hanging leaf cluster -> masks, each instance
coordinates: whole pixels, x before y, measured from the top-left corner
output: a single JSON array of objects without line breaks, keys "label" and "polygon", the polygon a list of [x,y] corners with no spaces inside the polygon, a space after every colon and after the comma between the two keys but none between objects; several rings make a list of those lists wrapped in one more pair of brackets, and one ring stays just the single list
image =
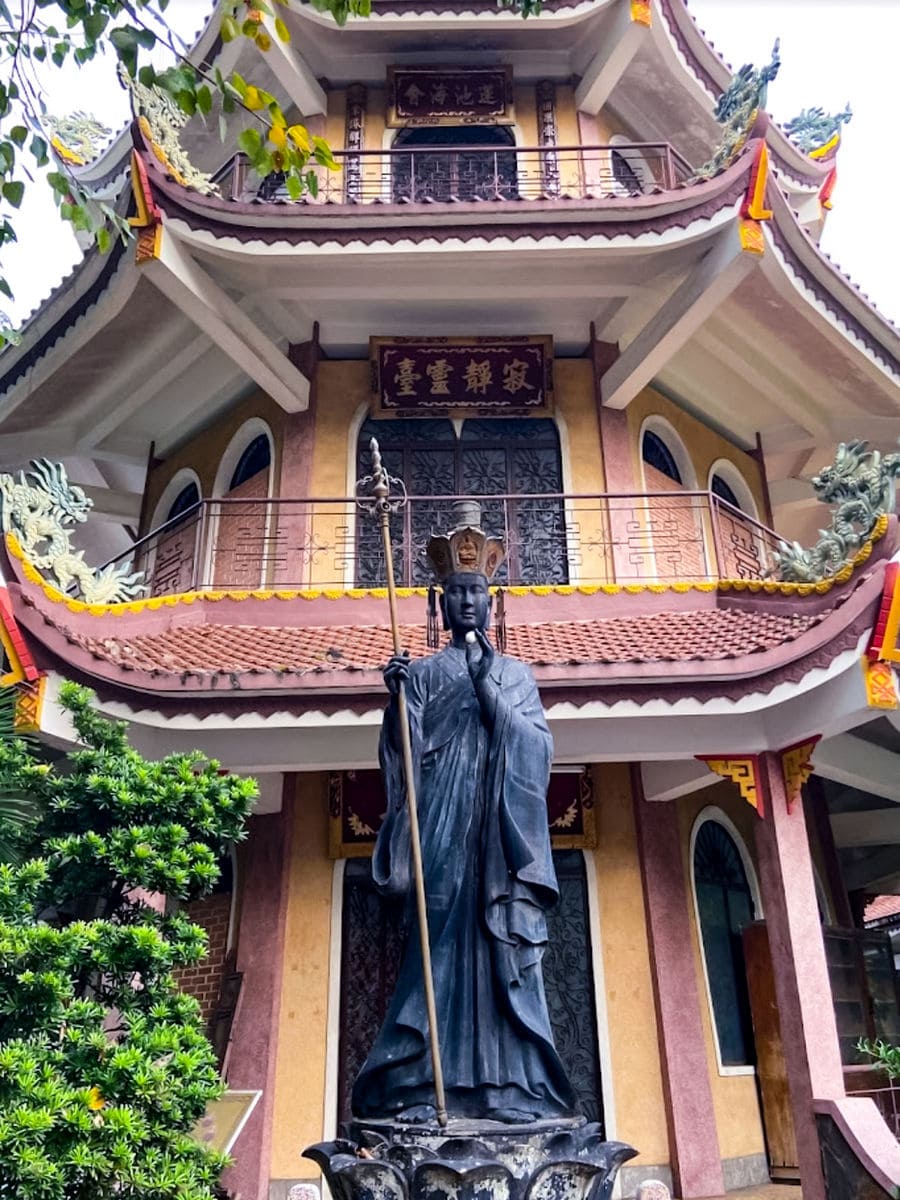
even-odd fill
[{"label": "hanging leaf cluster", "polygon": [[187,901],[207,894],[216,883],[219,857],[244,834],[246,818],[256,794],[253,782],[221,773],[218,764],[191,753],[149,762],[127,744],[123,726],[99,717],[86,690],[68,683],[60,694],[85,747],[51,764],[20,739],[0,738],[0,778],[29,798],[37,813],[25,861],[0,866],[0,1195],[26,1200],[213,1200],[224,1159],[193,1138],[192,1130],[221,1089],[215,1056],[204,1032],[196,1001],[180,992],[172,972],[201,960],[206,934],[177,910],[160,913],[141,897],[152,891]]}]

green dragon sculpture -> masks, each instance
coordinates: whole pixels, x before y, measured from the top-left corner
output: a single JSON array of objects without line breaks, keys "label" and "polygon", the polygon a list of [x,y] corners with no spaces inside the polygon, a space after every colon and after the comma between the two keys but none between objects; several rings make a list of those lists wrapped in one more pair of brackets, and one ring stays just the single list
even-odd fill
[{"label": "green dragon sculpture", "polygon": [[858,550],[871,536],[880,517],[895,510],[895,481],[900,475],[900,453],[882,455],[879,451],[870,449],[867,441],[855,440],[839,445],[834,462],[812,478],[811,482],[819,500],[833,506],[831,528],[819,531],[819,540],[813,547],[803,548],[797,542],[789,543],[782,541],[774,555],[775,565],[769,573],[784,581],[808,583],[818,582],[836,574],[851,561]]},{"label": "green dragon sculpture", "polygon": [[75,526],[85,521],[93,503],[82,488],[69,482],[63,464],[37,458],[17,477],[11,474],[0,474],[0,520],[3,532],[14,536],[25,560],[62,592],[69,592],[88,603],[111,603],[130,599],[144,592],[143,572],[130,572],[130,565],[109,565],[97,571],[84,562],[84,551],[73,549],[71,539]]}]

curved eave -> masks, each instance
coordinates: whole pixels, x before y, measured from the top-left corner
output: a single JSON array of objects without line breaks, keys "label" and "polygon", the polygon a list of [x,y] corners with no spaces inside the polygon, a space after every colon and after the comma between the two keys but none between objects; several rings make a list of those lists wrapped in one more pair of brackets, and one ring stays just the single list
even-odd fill
[{"label": "curved eave", "polygon": [[[167,220],[183,223],[195,234],[248,257],[262,249],[291,251],[291,247],[432,241],[545,237],[614,240],[648,246],[702,236],[718,221],[737,210],[745,195],[759,142],[750,142],[735,163],[712,179],[636,197],[608,196],[592,200],[562,197],[492,206],[486,203],[410,204],[239,203],[201,195],[170,180],[152,156],[144,154],[154,199]],[[815,324],[822,320],[816,303],[831,314],[833,327],[854,352],[860,350],[893,378],[900,378],[900,333],[825,256],[802,226],[777,186],[769,186],[768,198],[773,214],[770,236],[790,272],[771,254],[764,268],[790,279],[797,305]]]},{"label": "curved eave", "polygon": [[[763,695],[828,665],[873,629],[882,600],[885,559],[897,545],[895,524],[864,567],[823,594],[736,593],[713,590],[572,593],[553,598],[552,621],[538,597],[508,611],[511,641],[517,628],[526,630],[527,657],[545,693],[578,705],[601,693],[640,701],[651,694],[668,698]],[[215,698],[224,710],[261,697],[283,696],[302,707],[330,696],[344,704],[350,696],[371,705],[384,702],[381,676],[371,642],[373,632],[379,633],[378,653],[390,653],[383,601],[372,596],[310,599],[278,593],[259,598],[238,593],[222,596],[213,603],[194,602],[153,608],[121,606],[114,612],[73,606],[26,578],[13,559],[9,560],[19,581],[9,587],[14,613],[39,667],[64,669],[99,686],[106,697],[143,695],[190,709],[192,702]],[[615,646],[621,646],[629,621],[663,620],[671,636],[663,655],[649,660],[639,629],[633,633],[634,655],[579,656],[567,639],[561,658],[541,647],[553,647],[552,627],[575,628],[565,622],[615,629]],[[762,642],[739,631],[706,656],[692,645],[677,649],[673,626],[702,620],[715,625],[758,620],[779,632]],[[172,652],[172,639],[199,638],[207,658],[208,636],[233,647],[227,657],[236,665],[206,666],[188,652]],[[254,637],[288,632],[291,639],[318,638],[314,661],[297,650],[252,649]],[[400,601],[400,618],[410,645],[421,643],[421,597],[413,594]],[[161,660],[146,646],[161,639],[169,648]],[[596,645],[610,645],[602,629]],[[361,636],[368,650],[359,651]]]},{"label": "curved eave", "polygon": [[231,238],[245,245],[380,239],[425,230],[429,237],[458,236],[461,229],[472,229],[487,240],[520,225],[542,230],[573,226],[613,236],[620,231],[636,238],[646,234],[659,234],[675,226],[682,228],[734,206],[744,196],[753,163],[753,151],[750,147],[735,163],[712,179],[634,197],[607,195],[591,199],[563,195],[543,200],[500,203],[353,204],[309,202],[237,202],[204,195],[178,184],[165,174],[152,154],[142,151],[155,202],[167,219],[184,221],[191,229],[204,230],[218,238]]},{"label": "curved eave", "polygon": [[[370,16],[363,18],[350,16],[346,24],[347,28],[408,29],[419,27],[436,28],[449,27],[456,31],[475,28],[481,31],[506,29],[522,25],[522,15],[505,9],[499,9],[495,0],[373,0]],[[529,23],[544,31],[577,24],[615,6],[621,0],[544,0],[540,14],[528,18]],[[298,18],[335,30],[335,22],[329,14],[317,11],[311,4],[288,0],[288,7]]]},{"label": "curved eave", "polygon": [[[776,189],[770,189],[768,200],[772,207],[773,218],[770,222],[774,246],[790,271],[792,281],[810,309],[824,308],[833,318],[843,336],[861,349],[894,379],[900,382],[900,330],[882,314],[830,260],[806,231],[800,226],[785,197]],[[820,319],[820,314],[816,311],[815,320]]]},{"label": "curved eave", "polygon": [[67,357],[104,327],[113,316],[122,309],[136,286],[138,273],[133,264],[130,245],[117,239],[107,255],[101,255],[95,250],[91,250],[26,323],[21,345],[7,348],[0,356],[0,424],[8,410],[7,395],[26,376],[31,375],[31,386],[37,386],[37,373],[48,358]]},{"label": "curved eave", "polygon": [[[658,0],[660,11],[683,66],[706,95],[708,103],[705,107],[711,112],[719,96],[728,87],[734,71],[708,40],[687,7],[686,0]],[[797,147],[776,123],[770,120],[767,124],[765,136],[776,166],[797,183],[812,185],[824,183],[833,165],[834,152],[821,159],[812,158]]]}]

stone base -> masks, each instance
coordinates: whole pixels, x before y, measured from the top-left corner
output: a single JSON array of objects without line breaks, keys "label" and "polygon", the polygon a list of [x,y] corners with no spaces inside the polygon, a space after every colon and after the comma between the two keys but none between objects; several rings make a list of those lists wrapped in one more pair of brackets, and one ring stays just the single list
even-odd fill
[{"label": "stone base", "polygon": [[368,1121],[353,1123],[349,1138],[311,1146],[303,1153],[319,1165],[336,1200],[526,1200],[609,1200],[619,1166],[637,1153],[625,1143],[603,1141],[599,1126],[576,1118],[516,1125],[490,1121],[452,1120],[447,1125]]}]

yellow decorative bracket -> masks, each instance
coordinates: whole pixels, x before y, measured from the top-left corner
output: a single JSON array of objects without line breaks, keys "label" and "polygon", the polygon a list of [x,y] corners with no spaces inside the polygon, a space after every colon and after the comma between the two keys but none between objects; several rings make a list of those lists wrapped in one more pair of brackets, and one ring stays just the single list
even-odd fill
[{"label": "yellow decorative bracket", "polygon": [[766,207],[766,190],[769,172],[768,148],[764,142],[760,142],[751,171],[747,194],[741,213],[742,217],[748,218],[754,221],[762,221],[771,219],[773,212]]},{"label": "yellow decorative bracket", "polygon": [[631,20],[636,23],[650,27],[652,20],[652,7],[651,0],[631,0],[630,10],[631,14]]},{"label": "yellow decorative bracket", "polygon": [[885,710],[896,710],[900,704],[897,694],[895,673],[890,661],[881,660],[871,661],[865,654],[861,660],[868,706],[873,708]]},{"label": "yellow decorative bracket", "polygon": [[793,804],[801,799],[801,788],[813,772],[811,757],[816,745],[821,740],[821,734],[784,748],[780,753],[782,772],[785,788],[788,814],[792,811]]},{"label": "yellow decorative bracket", "polygon": [[763,788],[760,777],[758,754],[736,756],[718,756],[696,755],[697,760],[705,763],[711,771],[737,785],[743,799],[753,806],[762,818],[764,814]]}]

